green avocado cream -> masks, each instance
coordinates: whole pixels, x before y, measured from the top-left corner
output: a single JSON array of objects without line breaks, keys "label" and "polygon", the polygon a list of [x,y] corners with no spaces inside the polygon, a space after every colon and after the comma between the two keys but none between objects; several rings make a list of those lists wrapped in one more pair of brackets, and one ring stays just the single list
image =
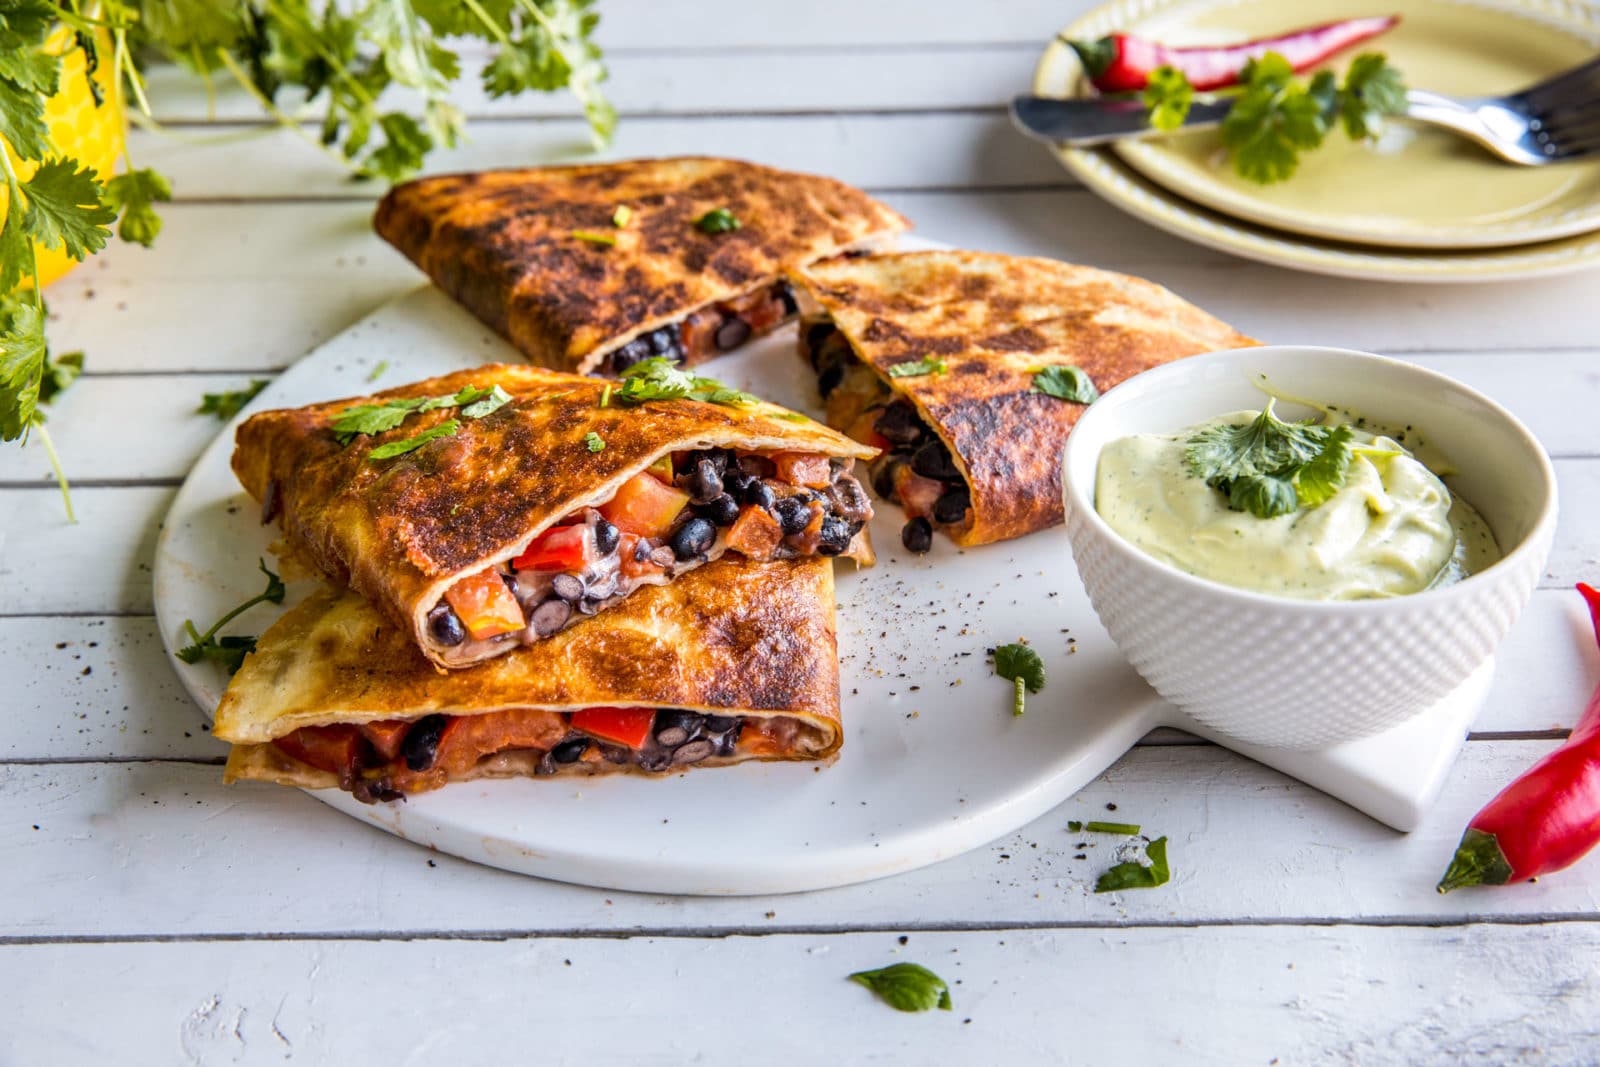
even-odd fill
[{"label": "green avocado cream", "polygon": [[1231,508],[1228,494],[1194,471],[1187,447],[1203,429],[1217,425],[1243,427],[1258,419],[1259,412],[1235,412],[1170,435],[1142,434],[1115,440],[1102,451],[1097,471],[1095,509],[1118,534],[1151,556],[1194,575],[1251,591],[1303,599],[1332,601],[1397,596],[1451,584],[1492,564],[1501,555],[1490,529],[1473,508],[1451,495],[1442,480],[1394,438],[1350,426],[1350,456],[1341,486],[1322,502],[1268,518]]}]

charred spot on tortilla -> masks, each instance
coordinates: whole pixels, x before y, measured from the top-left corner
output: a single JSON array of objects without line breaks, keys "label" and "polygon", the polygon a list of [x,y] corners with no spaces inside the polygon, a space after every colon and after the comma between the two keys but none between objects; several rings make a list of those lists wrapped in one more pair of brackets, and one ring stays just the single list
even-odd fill
[{"label": "charred spot on tortilla", "polygon": [[[437,283],[537,364],[559,370],[614,375],[649,355],[668,355],[691,364],[740,345],[792,318],[798,309],[787,277],[808,262],[887,243],[910,225],[902,216],[862,192],[835,180],[727,159],[684,157],[427,177],[398,185],[385,196],[376,213],[375,228]],[[627,208],[627,226],[613,223],[619,208]],[[603,236],[605,240],[576,240],[573,233]]]}]

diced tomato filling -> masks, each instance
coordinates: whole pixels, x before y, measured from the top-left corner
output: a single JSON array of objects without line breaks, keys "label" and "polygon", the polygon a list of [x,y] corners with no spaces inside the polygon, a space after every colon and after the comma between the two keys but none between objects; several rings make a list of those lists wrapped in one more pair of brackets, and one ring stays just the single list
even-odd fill
[{"label": "diced tomato filling", "polygon": [[846,435],[855,440],[885,452],[891,451],[893,447],[892,442],[875,430],[875,424],[879,414],[878,410],[865,410],[858,415],[845,431]]},{"label": "diced tomato filling", "polygon": [[512,566],[518,571],[581,572],[593,562],[595,554],[593,539],[586,524],[557,526],[545,532],[531,544],[525,552],[514,560]]},{"label": "diced tomato filling", "polygon": [[577,730],[636,749],[642,746],[648,738],[655,714],[652,708],[597,707],[574,712],[571,717],[571,727]]},{"label": "diced tomato filling", "polygon": [[664,483],[646,471],[632,477],[620,487],[614,497],[599,508],[602,515],[623,530],[642,536],[663,537],[669,532],[674,521],[689,501],[689,494]]},{"label": "diced tomato filling", "polygon": [[934,505],[946,489],[943,483],[914,473],[906,463],[895,470],[895,482],[898,498],[909,517],[932,516]]},{"label": "diced tomato filling", "polygon": [[727,537],[727,547],[754,560],[769,560],[783,540],[784,535],[781,527],[771,514],[761,507],[747,505],[729,530]]},{"label": "diced tomato filling", "polygon": [[832,483],[830,460],[825,456],[795,452],[782,452],[771,456],[777,478],[788,483],[809,488],[825,488]]},{"label": "diced tomato filling", "polygon": [[482,640],[524,629],[526,624],[521,609],[499,572],[491,569],[461,579],[446,591],[445,597],[473,639]]},{"label": "diced tomato filling", "polygon": [[386,720],[363,724],[358,728],[360,732],[371,744],[374,750],[386,761],[391,761],[399,757],[404,738],[411,725],[407,720]]},{"label": "diced tomato filling", "polygon": [[490,714],[451,717],[440,738],[433,767],[441,768],[448,774],[459,774],[470,770],[483,756],[514,748],[548,749],[559,742],[567,730],[559,714],[537,709],[508,709]]},{"label": "diced tomato filling", "polygon": [[346,725],[303,727],[277,740],[276,744],[290,756],[317,769],[343,775],[356,765],[362,753],[363,737],[357,727]]}]

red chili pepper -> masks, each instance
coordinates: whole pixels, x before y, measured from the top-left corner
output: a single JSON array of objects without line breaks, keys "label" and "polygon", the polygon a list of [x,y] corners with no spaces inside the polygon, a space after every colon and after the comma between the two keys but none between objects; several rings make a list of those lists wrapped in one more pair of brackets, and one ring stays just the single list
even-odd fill
[{"label": "red chili pepper", "polygon": [[[1438,888],[1440,893],[1471,885],[1500,885],[1562,870],[1578,861],[1600,841],[1600,690],[1598,686],[1570,738],[1504,789],[1472,819]],[[1576,587],[1588,603],[1598,643],[1600,639],[1600,591],[1582,582]]]},{"label": "red chili pepper", "polygon": [[1095,88],[1102,92],[1128,92],[1144,90],[1151,72],[1162,66],[1172,66],[1184,74],[1195,90],[1205,91],[1237,84],[1245,62],[1275,51],[1284,57],[1297,73],[1321,62],[1337,52],[1389,30],[1401,20],[1398,15],[1359,18],[1316,25],[1274,37],[1225,46],[1172,47],[1132,35],[1117,34],[1091,41],[1065,41],[1076,51]]}]

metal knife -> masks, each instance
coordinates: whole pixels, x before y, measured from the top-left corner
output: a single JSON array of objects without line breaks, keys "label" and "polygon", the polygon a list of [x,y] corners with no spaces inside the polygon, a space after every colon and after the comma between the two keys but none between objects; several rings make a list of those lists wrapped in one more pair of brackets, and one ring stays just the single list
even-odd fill
[{"label": "metal knife", "polygon": [[[1066,99],[1023,95],[1013,98],[1010,109],[1011,118],[1017,128],[1032,138],[1054,144],[1086,147],[1124,139],[1145,137],[1162,133],[1149,125],[1147,109],[1141,100],[1101,98]],[[1218,125],[1231,109],[1232,99],[1195,101],[1183,125],[1184,130]]]}]

